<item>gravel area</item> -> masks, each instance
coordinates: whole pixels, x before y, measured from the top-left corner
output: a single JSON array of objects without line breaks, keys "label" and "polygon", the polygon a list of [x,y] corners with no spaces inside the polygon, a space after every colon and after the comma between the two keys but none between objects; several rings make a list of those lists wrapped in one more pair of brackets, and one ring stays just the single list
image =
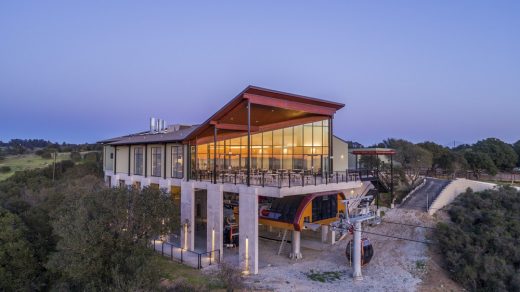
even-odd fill
[{"label": "gravel area", "polygon": [[[260,290],[285,291],[426,291],[421,283],[425,278],[433,285],[439,281],[435,279],[428,279],[428,272],[431,265],[431,251],[426,244],[385,237],[371,234],[364,234],[363,237],[368,237],[374,246],[375,254],[370,263],[362,269],[364,279],[360,281],[352,281],[352,270],[345,256],[346,245],[351,236],[321,251],[306,248],[302,248],[304,259],[295,261],[291,261],[284,255],[277,256],[278,243],[261,239],[260,248],[260,256],[261,266],[259,274],[247,277],[246,281],[252,288]],[[363,228],[368,232],[390,235],[423,241],[427,241],[429,229],[386,223],[384,220],[426,226],[434,226],[434,220],[428,215],[419,211],[403,209],[394,209],[387,211],[381,224],[373,227],[367,226]],[[457,288],[442,272],[437,271],[436,277],[440,277],[444,285],[449,284]],[[319,280],[308,278],[308,273],[314,273],[319,276]],[[333,279],[324,279],[320,277],[326,274],[333,274]]]}]

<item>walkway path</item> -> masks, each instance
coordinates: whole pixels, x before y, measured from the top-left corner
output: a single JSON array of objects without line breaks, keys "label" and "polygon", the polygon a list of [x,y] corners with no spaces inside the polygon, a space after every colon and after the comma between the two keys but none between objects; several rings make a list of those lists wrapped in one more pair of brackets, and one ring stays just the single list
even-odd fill
[{"label": "walkway path", "polygon": [[441,192],[450,182],[450,180],[431,178],[427,177],[424,186],[419,189],[409,198],[402,204],[401,204],[400,208],[412,209],[427,212],[427,206],[430,206],[435,199]]}]

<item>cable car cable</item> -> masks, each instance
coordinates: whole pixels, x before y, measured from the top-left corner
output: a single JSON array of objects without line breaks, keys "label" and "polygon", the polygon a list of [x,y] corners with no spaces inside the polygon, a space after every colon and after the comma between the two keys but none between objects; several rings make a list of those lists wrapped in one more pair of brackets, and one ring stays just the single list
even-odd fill
[{"label": "cable car cable", "polygon": [[424,226],[411,224],[395,222],[392,221],[382,220],[383,223],[389,223],[394,224],[407,226],[414,227],[430,229],[432,229],[434,230],[438,228],[434,227]]}]

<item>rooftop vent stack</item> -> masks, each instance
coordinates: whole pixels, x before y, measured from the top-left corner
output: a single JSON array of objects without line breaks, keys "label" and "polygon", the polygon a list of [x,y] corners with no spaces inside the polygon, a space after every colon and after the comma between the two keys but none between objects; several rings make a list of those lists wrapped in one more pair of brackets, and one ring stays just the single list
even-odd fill
[{"label": "rooftop vent stack", "polygon": [[152,133],[156,131],[156,119],[153,117],[151,117],[150,120],[150,132],[152,132]]},{"label": "rooftop vent stack", "polygon": [[160,130],[160,119],[156,119],[155,130],[157,132],[161,131]]},{"label": "rooftop vent stack", "polygon": [[163,132],[167,129],[166,125],[166,121],[165,120],[161,120],[161,131]]}]

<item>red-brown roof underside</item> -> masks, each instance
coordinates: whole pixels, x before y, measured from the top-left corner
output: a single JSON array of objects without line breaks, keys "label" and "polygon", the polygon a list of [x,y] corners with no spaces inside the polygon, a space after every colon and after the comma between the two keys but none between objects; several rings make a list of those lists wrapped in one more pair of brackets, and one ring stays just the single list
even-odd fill
[{"label": "red-brown roof underside", "polygon": [[249,86],[213,115],[188,136],[186,140],[192,140],[196,139],[198,143],[205,143],[213,141],[214,127],[216,127],[218,132],[217,136],[219,140],[227,139],[243,135],[247,130],[247,108],[248,100],[251,104],[251,131],[252,133],[278,129],[295,125],[313,122],[326,119],[333,116],[336,111],[344,107],[344,104],[308,97],[251,86]]}]

